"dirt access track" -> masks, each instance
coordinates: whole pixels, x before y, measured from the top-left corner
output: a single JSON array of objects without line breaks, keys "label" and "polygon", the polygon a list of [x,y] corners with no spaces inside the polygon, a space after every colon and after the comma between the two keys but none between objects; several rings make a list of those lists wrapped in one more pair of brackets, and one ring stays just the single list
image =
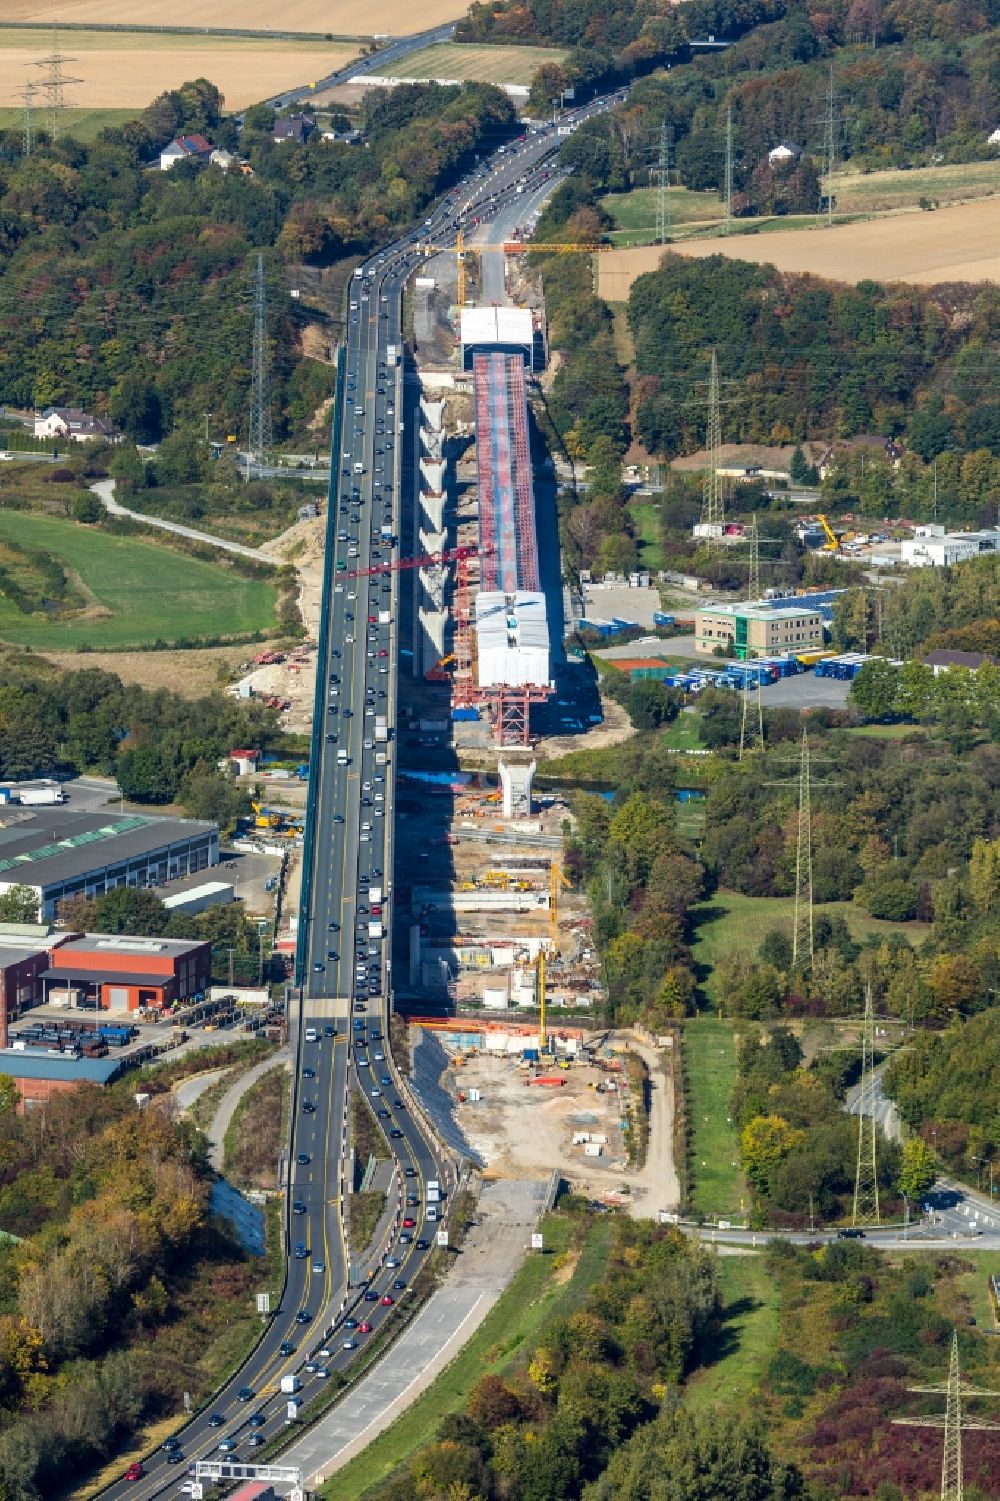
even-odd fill
[{"label": "dirt access track", "polygon": [[279,8],[268,0],[217,0],[208,10],[200,0],[144,0],[140,7],[135,0],[3,0],[2,19],[8,22],[27,22],[50,26],[57,23],[161,26],[165,28],[191,27],[201,31],[219,29],[314,32],[321,35],[368,36],[375,34],[408,35],[460,17],[468,10],[466,0],[385,0],[375,9],[368,0],[286,0]]},{"label": "dirt access track", "polygon": [[[486,1178],[521,1178],[559,1172],[575,1191],[621,1203],[634,1218],[655,1218],[660,1209],[675,1210],[679,1202],[679,1185],[673,1162],[672,1139],[674,1109],[672,1077],[661,1054],[630,1034],[614,1034],[610,1040],[617,1050],[626,1047],[642,1056],[650,1072],[650,1126],[647,1158],[642,1170],[626,1168],[618,1093],[597,1093],[596,1085],[612,1077],[586,1062],[574,1062],[557,1088],[527,1082],[529,1075],[512,1055],[476,1052],[446,1072],[441,1083],[456,1099],[460,1090],[467,1098],[456,1106],[455,1116],[469,1144],[484,1158]],[[585,1133],[602,1138],[600,1157],[587,1156],[583,1142],[574,1144],[573,1136]],[[481,1092],[479,1102],[469,1100],[473,1090]]]},{"label": "dirt access track", "polygon": [[[853,284],[871,278],[925,285],[962,281],[1000,281],[1000,197],[987,200],[944,207],[931,212],[905,213],[858,223],[776,232],[754,236],[719,237],[678,243],[669,248],[680,255],[699,258],[720,254],[758,264],[771,264],[784,272],[811,273],[830,280]],[[606,252],[598,258],[600,296],[611,302],[625,302],[634,279],[658,268],[664,248],[652,246]]]}]

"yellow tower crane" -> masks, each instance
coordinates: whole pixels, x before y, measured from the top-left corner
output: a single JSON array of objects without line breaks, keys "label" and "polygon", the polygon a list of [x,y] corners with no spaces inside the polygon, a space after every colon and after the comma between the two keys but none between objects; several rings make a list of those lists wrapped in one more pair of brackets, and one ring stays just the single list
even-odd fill
[{"label": "yellow tower crane", "polygon": [[546,963],[544,949],[540,947],[536,963],[536,998],[540,1014],[539,1029],[539,1052],[548,1052],[548,1042],[546,1026]]},{"label": "yellow tower crane", "polygon": [[538,252],[549,254],[594,254],[615,249],[611,244],[593,242],[581,243],[561,242],[543,243],[512,240],[499,243],[475,243],[467,247],[464,231],[458,230],[454,245],[440,245],[422,242],[416,248],[425,255],[454,254],[457,262],[457,283],[456,298],[459,309],[465,306],[467,286],[467,255],[469,251],[480,252],[500,251],[508,255]]}]

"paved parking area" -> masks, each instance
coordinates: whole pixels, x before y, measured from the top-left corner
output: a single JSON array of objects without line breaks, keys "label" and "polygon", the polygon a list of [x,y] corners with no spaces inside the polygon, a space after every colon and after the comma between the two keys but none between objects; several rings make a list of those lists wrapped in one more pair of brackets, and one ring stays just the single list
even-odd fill
[{"label": "paved parking area", "polygon": [[586,584],[584,588],[587,618],[608,620],[616,616],[635,622],[640,626],[651,627],[653,623],[653,612],[662,609],[659,587],[633,587],[623,584]]}]

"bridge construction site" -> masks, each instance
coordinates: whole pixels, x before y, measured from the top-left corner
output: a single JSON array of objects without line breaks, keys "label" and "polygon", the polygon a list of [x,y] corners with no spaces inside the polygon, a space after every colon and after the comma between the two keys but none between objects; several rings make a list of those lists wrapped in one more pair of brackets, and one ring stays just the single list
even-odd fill
[{"label": "bridge construction site", "polygon": [[[534,362],[537,331],[530,309],[489,307],[461,310],[461,375],[453,378],[456,397],[433,401],[425,391],[420,404],[417,549],[429,560],[420,570],[415,602],[414,676],[450,688],[449,722],[487,720],[497,746],[529,745],[531,705],[544,703],[552,692],[552,625],[541,578],[529,431],[526,371]],[[463,403],[470,396],[476,453],[475,505],[461,513],[451,502],[455,486],[451,466],[457,422],[450,442],[446,427],[449,408]],[[445,562],[454,562],[454,573],[446,572]]]}]

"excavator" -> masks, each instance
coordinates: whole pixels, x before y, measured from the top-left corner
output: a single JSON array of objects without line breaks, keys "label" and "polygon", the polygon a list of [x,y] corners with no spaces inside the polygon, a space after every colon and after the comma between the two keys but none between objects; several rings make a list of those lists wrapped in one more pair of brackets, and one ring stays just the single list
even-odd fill
[{"label": "excavator", "polygon": [[436,682],[441,683],[450,681],[450,675],[445,669],[455,661],[455,654],[451,653],[438,660],[425,674],[425,680],[429,682]]}]

